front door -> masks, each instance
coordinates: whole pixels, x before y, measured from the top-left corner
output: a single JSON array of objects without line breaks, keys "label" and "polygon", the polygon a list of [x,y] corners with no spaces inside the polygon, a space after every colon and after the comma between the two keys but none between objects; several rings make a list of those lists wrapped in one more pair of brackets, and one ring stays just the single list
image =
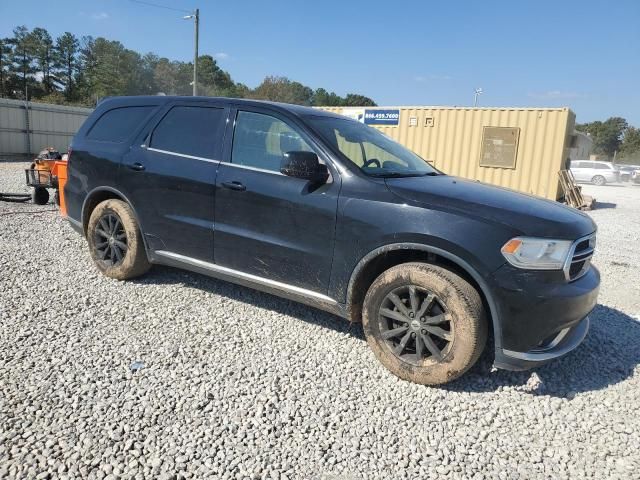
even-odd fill
[{"label": "front door", "polygon": [[213,262],[213,247],[215,180],[223,145],[228,109],[205,103],[190,102],[169,107],[151,132],[146,145],[134,145],[130,153],[124,157],[119,175],[119,183],[136,210],[147,244],[154,250],[163,250],[206,261]]},{"label": "front door", "polygon": [[574,178],[578,181],[582,182],[585,181],[586,177],[585,173],[587,169],[587,162],[576,162],[578,166],[574,169],[572,169],[572,173],[574,174]]},{"label": "front door", "polygon": [[313,151],[326,163],[313,141],[291,122],[269,111],[253,110],[239,110],[236,114],[230,161],[220,165],[216,181],[216,227],[214,245],[214,263],[231,269],[321,293],[326,293],[331,273],[339,182],[339,178],[334,172],[328,183],[314,187],[304,180],[286,176],[279,172],[283,153],[300,150]]}]

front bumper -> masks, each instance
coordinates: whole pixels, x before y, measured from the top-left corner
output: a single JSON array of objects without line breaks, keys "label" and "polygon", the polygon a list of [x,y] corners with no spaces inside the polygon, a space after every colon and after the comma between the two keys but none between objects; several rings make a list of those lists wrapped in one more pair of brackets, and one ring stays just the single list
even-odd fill
[{"label": "front bumper", "polygon": [[528,369],[564,355],[578,346],[586,336],[589,326],[589,314],[596,305],[600,282],[599,271],[592,265],[585,275],[574,281],[568,283],[562,273],[557,271],[528,271],[505,265],[493,274],[493,291],[499,314],[499,320],[496,330],[496,342],[495,365],[500,368],[515,370]]},{"label": "front bumper", "polygon": [[525,370],[536,367],[567,354],[579,346],[587,335],[590,324],[589,316],[587,316],[575,326],[566,328],[562,330],[547,344],[538,348],[525,352],[520,352],[504,349],[497,350],[494,365],[498,368],[509,370]]}]

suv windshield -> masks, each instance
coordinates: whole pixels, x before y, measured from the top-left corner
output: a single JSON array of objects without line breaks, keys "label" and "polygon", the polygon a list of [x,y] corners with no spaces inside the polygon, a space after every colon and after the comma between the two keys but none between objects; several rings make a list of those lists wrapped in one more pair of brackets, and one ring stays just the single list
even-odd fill
[{"label": "suv windshield", "polygon": [[331,117],[313,116],[307,118],[311,125],[315,128],[322,138],[368,175],[384,177],[419,176],[434,175],[439,173],[422,158],[384,135],[377,130],[354,120]]}]

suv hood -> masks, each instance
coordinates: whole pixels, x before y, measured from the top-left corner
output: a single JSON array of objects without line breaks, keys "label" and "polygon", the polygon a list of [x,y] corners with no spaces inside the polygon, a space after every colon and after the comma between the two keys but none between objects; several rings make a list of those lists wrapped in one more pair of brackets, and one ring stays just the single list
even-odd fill
[{"label": "suv hood", "polygon": [[579,211],[556,202],[475,181],[444,175],[435,176],[395,178],[385,178],[386,186],[395,194],[410,203],[432,209],[455,212],[473,218],[481,218],[487,221],[501,224],[519,231],[521,235],[573,240],[591,234],[596,230],[596,226],[589,216]]}]

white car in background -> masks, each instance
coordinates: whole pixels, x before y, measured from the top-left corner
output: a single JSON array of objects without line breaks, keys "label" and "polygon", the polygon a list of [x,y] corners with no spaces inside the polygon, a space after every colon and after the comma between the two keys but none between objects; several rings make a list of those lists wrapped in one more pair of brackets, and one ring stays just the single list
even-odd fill
[{"label": "white car in background", "polygon": [[600,186],[610,183],[620,181],[620,171],[618,166],[610,162],[603,161],[583,160],[572,160],[570,169],[577,182],[584,183],[591,183]]}]

